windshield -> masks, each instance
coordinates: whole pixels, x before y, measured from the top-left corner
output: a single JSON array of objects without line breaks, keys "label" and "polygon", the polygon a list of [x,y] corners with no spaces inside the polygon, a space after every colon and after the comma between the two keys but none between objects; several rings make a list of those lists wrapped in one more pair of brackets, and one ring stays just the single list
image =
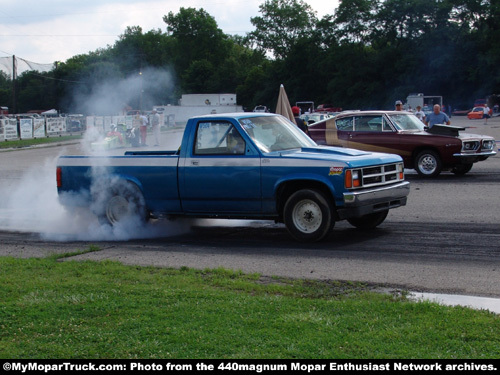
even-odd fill
[{"label": "windshield", "polygon": [[390,118],[395,125],[398,130],[424,130],[424,123],[420,120],[413,114],[394,114],[389,116]]},{"label": "windshield", "polygon": [[263,153],[274,151],[279,151],[307,147],[313,147],[317,144],[303,133],[299,128],[284,117],[278,115],[274,116],[253,117],[241,119],[240,122],[243,128],[246,132],[253,140]]}]

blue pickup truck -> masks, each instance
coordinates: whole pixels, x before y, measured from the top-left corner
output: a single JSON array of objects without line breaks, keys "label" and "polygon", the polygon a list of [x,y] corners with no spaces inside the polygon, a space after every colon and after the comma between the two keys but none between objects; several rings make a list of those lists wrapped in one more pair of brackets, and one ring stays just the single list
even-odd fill
[{"label": "blue pickup truck", "polygon": [[284,223],[291,236],[300,241],[319,241],[330,233],[336,221],[346,220],[356,227],[364,229],[376,227],[384,221],[390,209],[406,205],[410,182],[405,181],[403,163],[399,155],[368,152],[345,148],[319,146],[282,115],[263,113],[237,113],[194,117],[187,122],[180,149],[169,151],[127,151],[121,156],[60,156],[57,166],[57,185],[60,203],[67,206],[88,206],[103,224],[117,225],[121,220],[184,216],[214,218],[272,220]]}]

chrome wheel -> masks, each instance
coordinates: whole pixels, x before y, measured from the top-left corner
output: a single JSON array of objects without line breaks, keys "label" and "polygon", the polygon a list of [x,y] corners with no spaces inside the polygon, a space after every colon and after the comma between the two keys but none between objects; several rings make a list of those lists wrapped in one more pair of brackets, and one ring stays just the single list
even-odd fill
[{"label": "chrome wheel", "polygon": [[437,153],[433,151],[427,150],[429,151],[424,151],[420,152],[416,158],[416,162],[415,162],[417,173],[422,176],[427,177],[433,177],[439,175],[441,171],[441,161]]}]

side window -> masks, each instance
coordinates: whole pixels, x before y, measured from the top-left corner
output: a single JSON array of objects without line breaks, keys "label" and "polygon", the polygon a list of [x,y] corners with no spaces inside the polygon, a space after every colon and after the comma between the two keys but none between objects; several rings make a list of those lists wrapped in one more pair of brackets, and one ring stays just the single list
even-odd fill
[{"label": "side window", "polygon": [[337,119],[335,123],[338,130],[345,131],[352,131],[353,129],[353,123],[354,125],[353,117],[347,117],[345,118]]},{"label": "side window", "polygon": [[202,122],[198,124],[194,149],[194,155],[209,155],[244,154],[246,146],[242,137],[231,123],[227,122]]},{"label": "side window", "polygon": [[355,117],[355,131],[372,132],[382,132],[384,121],[383,117],[379,115],[375,115],[373,116],[359,116]]},{"label": "side window", "polygon": [[392,132],[393,130],[389,123],[386,119],[383,119],[383,131],[386,132]]}]

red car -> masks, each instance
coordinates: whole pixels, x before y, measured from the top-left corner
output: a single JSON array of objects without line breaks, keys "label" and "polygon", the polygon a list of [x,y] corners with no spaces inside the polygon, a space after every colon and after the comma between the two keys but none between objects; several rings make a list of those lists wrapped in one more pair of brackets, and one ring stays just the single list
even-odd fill
[{"label": "red car", "polygon": [[342,108],[340,107],[336,107],[332,104],[321,104],[316,108],[315,112],[341,112],[342,110]]},{"label": "red car", "polygon": [[429,129],[413,114],[409,112],[391,111],[352,111],[339,114],[331,118],[313,124],[308,127],[309,136],[319,144],[346,147],[364,150],[398,154],[402,157],[406,168],[415,169],[420,176],[431,177],[439,175],[442,170],[449,170],[458,175],[468,173],[475,162],[482,161],[496,154],[495,147],[495,139],[488,136],[460,133],[464,128],[442,125],[435,125]]},{"label": "red car", "polygon": [[483,117],[484,111],[484,107],[474,107],[467,115],[468,119],[482,119]]}]

